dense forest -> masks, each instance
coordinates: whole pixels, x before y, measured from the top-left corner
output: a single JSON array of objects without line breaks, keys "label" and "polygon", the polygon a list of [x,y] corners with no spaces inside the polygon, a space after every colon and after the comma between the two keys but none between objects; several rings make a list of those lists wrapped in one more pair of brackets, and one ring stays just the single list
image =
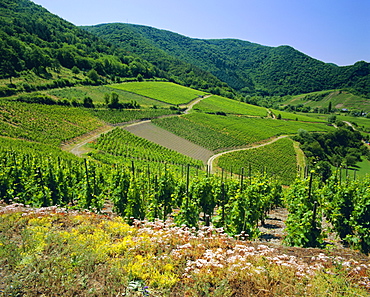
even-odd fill
[{"label": "dense forest", "polygon": [[209,72],[236,90],[259,95],[282,95],[306,93],[320,90],[340,88],[351,88],[358,92],[370,96],[370,64],[365,62],[358,62],[353,66],[341,67],[316,60],[300,52],[289,46],[269,47],[245,41],[233,39],[211,40],[194,39],[171,32],[150,27],[128,24],[114,23],[83,28],[127,50],[138,54],[162,69],[176,69],[176,64],[178,60],[182,62],[189,63]]},{"label": "dense forest", "polygon": [[[193,66],[181,64],[178,70],[173,71],[163,70],[132,52],[114,45],[50,13],[42,7],[28,0],[3,0],[0,4],[0,78],[12,78],[24,75],[28,71],[32,71],[39,76],[46,77],[51,70],[58,72],[63,67],[71,70],[75,74],[82,72],[87,74],[85,83],[93,84],[98,83],[100,78],[106,78],[116,81],[126,77],[141,78],[147,78],[160,77],[207,90],[211,87],[227,88],[227,85],[212,75]],[[26,90],[25,86],[16,86]]]}]

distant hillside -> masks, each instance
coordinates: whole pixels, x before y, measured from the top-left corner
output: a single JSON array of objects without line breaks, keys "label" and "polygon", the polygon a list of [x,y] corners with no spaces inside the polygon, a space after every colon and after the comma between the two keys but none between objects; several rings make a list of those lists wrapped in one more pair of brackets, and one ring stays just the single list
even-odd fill
[{"label": "distant hillside", "polygon": [[326,112],[330,104],[331,111],[336,111],[346,110],[350,111],[355,115],[362,112],[370,113],[370,100],[363,97],[348,92],[344,90],[330,90],[326,91],[315,92],[293,96],[281,103],[289,110],[294,111],[303,111],[307,112],[312,111],[317,111]]},{"label": "distant hillside", "polygon": [[[54,73],[58,73],[64,69],[70,69],[68,80],[59,86],[67,86],[76,83],[72,76],[93,70],[100,76],[80,76],[80,83],[101,83],[106,80],[117,81],[121,78],[136,77],[150,78],[157,77],[168,79],[206,90],[216,87],[227,89],[227,85],[209,73],[196,67],[177,60],[179,66],[174,70],[170,68],[158,67],[133,52],[116,46],[52,14],[42,7],[28,0],[1,0],[0,5],[0,79],[7,79],[12,83],[12,78],[26,76],[29,72],[45,79],[55,80],[58,75],[54,77]],[[28,83],[16,85],[18,89],[29,90]],[[54,85],[43,82],[43,88],[53,87]]]},{"label": "distant hillside", "polygon": [[248,93],[264,95],[281,95],[305,93],[329,89],[349,87],[362,94],[370,96],[370,64],[365,62],[359,62],[352,66],[340,67],[322,62],[312,58],[300,52],[289,46],[269,47],[260,45],[245,41],[232,39],[212,40],[193,39],[171,32],[150,27],[137,25],[114,23],[83,28],[129,51],[139,55],[162,69],[173,69],[177,63],[189,63],[211,73],[234,89]]}]

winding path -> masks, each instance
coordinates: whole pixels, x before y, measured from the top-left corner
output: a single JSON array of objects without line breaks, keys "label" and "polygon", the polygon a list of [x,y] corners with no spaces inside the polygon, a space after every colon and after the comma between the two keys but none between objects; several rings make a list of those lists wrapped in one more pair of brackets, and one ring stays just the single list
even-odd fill
[{"label": "winding path", "polygon": [[[90,142],[96,140],[101,134],[106,133],[114,129],[118,125],[105,125],[97,129],[75,138],[66,143],[61,146],[62,149],[71,153],[79,157],[88,152],[90,150],[85,146]],[[197,98],[193,100],[188,104],[183,106],[185,109],[184,114],[188,114],[193,107],[202,100],[211,96],[212,95],[205,95],[205,96]],[[145,125],[151,122],[151,120],[144,120],[146,121],[139,120],[125,123],[120,123],[119,126],[125,126],[125,128],[141,125]],[[168,116],[173,116],[172,114]],[[167,116],[162,116],[165,117]],[[203,159],[204,161],[204,156]]]},{"label": "winding path", "polygon": [[[213,155],[212,152],[205,149],[194,144],[195,147],[190,149],[178,148],[183,145],[181,140],[188,141],[177,136],[177,138],[170,137],[170,140],[165,134],[161,135],[166,139],[162,139],[159,143],[157,138],[157,142],[155,137],[150,139],[143,134],[138,133],[138,126],[142,126],[139,128],[150,128],[151,120],[146,120],[144,121],[138,120],[133,122],[121,123],[120,126],[124,126],[125,129],[139,136],[169,148],[207,163],[208,171],[214,173],[213,163],[215,159],[225,154],[237,151],[247,150],[262,147],[268,145],[288,136],[289,135],[282,135],[259,144],[252,144],[246,147],[226,151]],[[114,129],[117,125],[106,125],[95,130],[74,139],[70,143],[62,145],[62,149],[80,157],[90,151],[85,145],[95,140],[102,134],[110,131]],[[206,95],[206,96],[195,99],[188,104],[184,114],[188,114],[194,106],[202,100],[211,96],[212,95]],[[171,142],[166,144],[166,140]],[[188,143],[185,147],[189,147]]]},{"label": "winding path", "polygon": [[253,149],[265,146],[273,143],[283,138],[289,137],[289,135],[282,135],[265,142],[265,143],[253,145],[253,144],[247,147],[243,148],[234,149],[222,152],[214,155],[209,158],[207,163],[208,169],[208,170],[210,173],[214,173],[213,164],[214,160],[219,157],[225,154],[233,152],[246,150]]}]

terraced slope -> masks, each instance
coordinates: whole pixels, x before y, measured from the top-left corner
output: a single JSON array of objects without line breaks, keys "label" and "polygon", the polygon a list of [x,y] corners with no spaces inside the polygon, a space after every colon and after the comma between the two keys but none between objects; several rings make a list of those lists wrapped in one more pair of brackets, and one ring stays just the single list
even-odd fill
[{"label": "terraced slope", "polygon": [[191,157],[198,160],[202,160],[206,164],[208,160],[213,154],[213,152],[191,142],[172,133],[157,126],[153,124],[150,121],[140,122],[140,123],[129,126],[124,129],[138,136],[146,139],[153,142]]}]

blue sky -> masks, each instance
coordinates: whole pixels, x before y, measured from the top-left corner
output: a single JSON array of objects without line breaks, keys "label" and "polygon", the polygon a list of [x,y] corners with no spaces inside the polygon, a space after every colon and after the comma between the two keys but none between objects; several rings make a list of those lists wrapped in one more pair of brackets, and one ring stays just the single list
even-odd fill
[{"label": "blue sky", "polygon": [[174,32],[194,38],[235,38],[249,41],[268,46],[289,45],[310,56],[322,61],[339,65],[350,65],[361,60],[370,62],[370,0],[230,0],[226,1],[212,0],[101,0],[32,0],[55,14],[77,25],[92,25],[104,23],[120,22],[145,25]]}]

